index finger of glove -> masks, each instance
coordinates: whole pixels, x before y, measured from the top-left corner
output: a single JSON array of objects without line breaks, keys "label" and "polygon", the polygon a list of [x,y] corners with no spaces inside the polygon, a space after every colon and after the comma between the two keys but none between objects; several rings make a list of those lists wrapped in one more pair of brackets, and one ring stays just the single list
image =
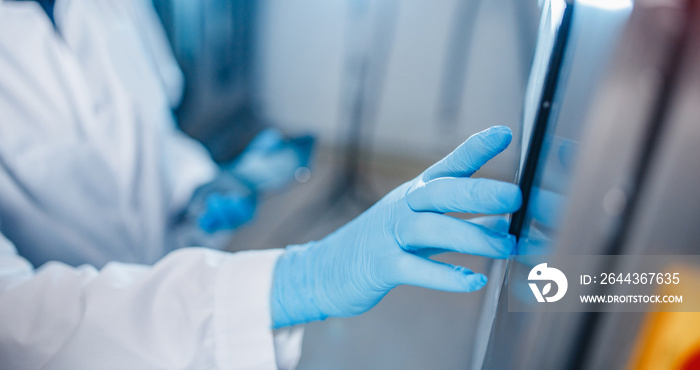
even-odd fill
[{"label": "index finger of glove", "polygon": [[450,154],[426,170],[423,174],[423,181],[429,181],[441,177],[469,177],[485,164],[485,163],[508,147],[512,139],[512,132],[508,127],[502,126],[493,126],[488,129],[473,135],[457,148]]}]

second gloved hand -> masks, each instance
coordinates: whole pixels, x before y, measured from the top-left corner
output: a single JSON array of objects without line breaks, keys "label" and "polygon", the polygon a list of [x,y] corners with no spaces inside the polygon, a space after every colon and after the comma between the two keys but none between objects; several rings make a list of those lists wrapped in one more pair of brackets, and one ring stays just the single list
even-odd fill
[{"label": "second gloved hand", "polygon": [[453,152],[417,177],[394,190],[361,215],[321,241],[289,247],[277,264],[274,276],[271,303],[273,324],[277,328],[336,316],[351,316],[365,312],[375,305],[394,287],[405,284],[453,292],[469,292],[482,288],[486,282],[486,277],[462,267],[450,265],[428,259],[429,255],[449,251],[466,253],[503,259],[511,254],[515,246],[515,240],[511,235],[443,214],[453,212],[496,214],[515,212],[520,206],[522,199],[517,185],[486,179],[470,179],[471,174],[509,145],[512,135],[507,127],[495,126],[471,137]]},{"label": "second gloved hand", "polygon": [[232,192],[224,194],[218,193],[213,193],[208,195],[205,200],[205,210],[198,218],[198,222],[201,229],[208,233],[213,233],[220,230],[233,230],[246,223],[252,219],[254,215],[256,206],[256,200],[254,194],[244,195]]}]

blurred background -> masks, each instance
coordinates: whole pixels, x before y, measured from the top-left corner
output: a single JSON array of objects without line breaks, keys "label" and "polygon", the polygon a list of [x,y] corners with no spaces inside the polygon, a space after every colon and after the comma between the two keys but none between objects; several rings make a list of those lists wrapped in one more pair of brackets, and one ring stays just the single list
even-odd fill
[{"label": "blurred background", "polygon": [[[478,176],[512,181],[518,164],[522,102],[536,40],[539,17],[538,0],[322,0],[153,0],[186,79],[185,97],[176,114],[181,129],[205,144],[217,162],[224,163],[236,157],[257,133],[271,126],[289,135],[311,134],[317,138],[309,179],[303,178],[291,188],[266,195],[259,207],[254,221],[236,231],[228,250],[274,248],[321,238],[366,209],[388,191],[416,175],[456,147],[470,135],[497,123],[511,127],[515,133],[514,145],[479,171]],[[392,291],[378,306],[362,316],[307,324],[300,369],[354,369],[358,368],[447,369],[468,367],[484,293],[454,294],[403,286]],[[446,255],[439,258],[487,273],[489,262],[481,257]]]}]

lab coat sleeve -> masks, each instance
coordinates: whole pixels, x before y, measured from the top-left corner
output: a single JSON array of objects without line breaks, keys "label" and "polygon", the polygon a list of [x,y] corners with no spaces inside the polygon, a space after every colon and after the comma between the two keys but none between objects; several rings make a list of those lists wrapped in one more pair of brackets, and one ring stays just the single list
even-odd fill
[{"label": "lab coat sleeve", "polygon": [[89,266],[74,268],[61,263],[50,262],[35,270],[4,237],[0,236],[0,369],[257,369],[294,367],[299,356],[301,333],[297,331],[272,333],[269,300],[273,269],[281,250],[243,252],[234,254],[200,248],[192,248],[175,251],[153,266],[111,263],[99,271]]},{"label": "lab coat sleeve", "polygon": [[200,187],[216,179],[220,174],[220,170],[202,144],[191,138],[175,127],[168,127],[164,133],[164,145],[167,182],[171,195],[169,201],[170,206],[168,211],[170,215],[178,214],[187,207],[195,191]]},{"label": "lab coat sleeve", "polygon": [[[126,8],[140,38],[143,52],[153,68],[154,74],[161,83],[170,107],[174,109],[179,105],[183,97],[185,81],[164,29],[151,0],[111,0],[117,6]],[[214,180],[219,172],[209,153],[202,144],[188,136],[177,128],[173,126],[167,128],[165,133],[166,143],[166,157],[168,161],[170,177],[169,183],[172,188],[171,213],[177,214],[187,205],[190,200],[191,195],[198,187]]]}]

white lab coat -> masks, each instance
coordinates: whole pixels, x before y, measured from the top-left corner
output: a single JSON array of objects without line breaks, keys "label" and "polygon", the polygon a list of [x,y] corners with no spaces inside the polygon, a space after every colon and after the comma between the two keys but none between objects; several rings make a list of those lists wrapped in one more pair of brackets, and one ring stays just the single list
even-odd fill
[{"label": "white lab coat", "polygon": [[169,109],[179,101],[183,81],[148,0],[57,0],[55,13],[58,35],[37,3],[0,1],[0,229],[12,242],[0,240],[0,369],[60,368],[170,369],[181,368],[254,368],[291,367],[298,361],[301,332],[271,332],[269,302],[272,272],[280,250],[249,252],[232,254],[200,248],[172,251],[169,220],[186,205],[194,189],[215,177],[217,170],[202,147],[176,130]]}]

